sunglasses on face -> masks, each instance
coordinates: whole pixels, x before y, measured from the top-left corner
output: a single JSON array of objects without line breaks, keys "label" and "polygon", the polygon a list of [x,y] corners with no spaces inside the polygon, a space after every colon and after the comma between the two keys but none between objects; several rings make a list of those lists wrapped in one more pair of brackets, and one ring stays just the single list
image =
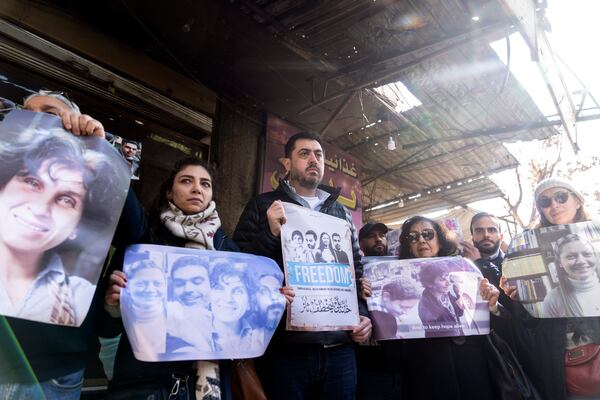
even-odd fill
[{"label": "sunglasses on face", "polygon": [[546,208],[550,207],[552,203],[552,198],[558,204],[563,204],[567,202],[570,192],[566,191],[557,191],[551,197],[545,196],[540,196],[537,201],[538,208]]},{"label": "sunglasses on face", "polygon": [[426,241],[430,241],[434,239],[435,237],[435,231],[432,229],[424,229],[422,232],[412,231],[408,234],[408,238],[409,242],[413,244],[418,242],[421,236]]}]

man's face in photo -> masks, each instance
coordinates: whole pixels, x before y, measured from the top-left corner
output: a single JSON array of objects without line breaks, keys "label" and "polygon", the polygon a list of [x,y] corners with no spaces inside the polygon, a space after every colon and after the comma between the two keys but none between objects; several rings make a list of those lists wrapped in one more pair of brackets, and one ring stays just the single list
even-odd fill
[{"label": "man's face in photo", "polygon": [[316,235],[310,234],[306,234],[305,238],[306,238],[305,242],[309,250],[314,250],[316,246]]},{"label": "man's face in photo", "polygon": [[262,316],[265,327],[269,329],[274,329],[277,325],[284,311],[284,305],[281,301],[282,296],[279,291],[281,285],[275,277],[270,275],[267,275],[260,278],[258,291],[256,295],[260,313]]},{"label": "man's face in photo", "polygon": [[334,245],[334,248],[339,251],[341,250],[341,237],[338,235],[336,234],[332,236],[332,240]]},{"label": "man's face in photo", "polygon": [[209,305],[210,284],[207,270],[204,266],[198,265],[186,265],[175,270],[172,275],[173,287],[173,294],[177,301],[186,306],[190,306],[199,305],[207,309]]},{"label": "man's face in photo", "polygon": [[502,234],[500,233],[498,225],[495,220],[489,217],[482,217],[473,223],[472,228],[472,239],[474,244],[478,249],[482,255],[490,256],[496,253],[499,249],[502,238]]},{"label": "man's face in photo", "polygon": [[133,159],[137,153],[138,149],[137,145],[133,143],[127,142],[126,142],[122,144],[122,152],[126,159]]},{"label": "man's face in photo", "polygon": [[302,236],[298,234],[297,234],[293,236],[292,240],[296,245],[301,246],[303,242]]}]

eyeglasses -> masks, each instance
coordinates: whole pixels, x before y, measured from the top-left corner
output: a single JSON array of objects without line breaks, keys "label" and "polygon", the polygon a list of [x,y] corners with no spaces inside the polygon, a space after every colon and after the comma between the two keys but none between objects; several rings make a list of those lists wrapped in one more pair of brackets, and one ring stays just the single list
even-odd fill
[{"label": "eyeglasses", "polygon": [[426,241],[430,241],[434,239],[435,237],[435,231],[432,229],[425,229],[421,232],[413,231],[409,232],[408,237],[409,242],[413,244],[418,242],[421,236]]},{"label": "eyeglasses", "polygon": [[544,196],[540,196],[536,202],[539,208],[546,208],[550,207],[552,203],[552,198],[558,204],[563,204],[567,202],[570,192],[568,191],[557,191],[550,197]]}]

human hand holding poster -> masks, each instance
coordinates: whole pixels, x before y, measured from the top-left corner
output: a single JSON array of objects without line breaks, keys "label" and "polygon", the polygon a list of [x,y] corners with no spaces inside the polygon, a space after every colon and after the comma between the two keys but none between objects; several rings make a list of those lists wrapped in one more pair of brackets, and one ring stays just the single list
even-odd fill
[{"label": "human hand holding poster", "polygon": [[293,330],[313,331],[350,330],[359,323],[358,307],[350,225],[347,221],[299,206],[283,202],[287,221],[282,227],[282,249],[287,285],[294,288],[296,296],[287,315],[286,329]]},{"label": "human hand holding poster", "polygon": [[77,137],[63,129],[61,120],[55,116],[43,113],[19,110],[10,112],[0,124],[0,314],[7,316],[60,325],[79,326],[86,317],[125,199],[129,183],[129,172],[123,160],[105,140],[97,137]]},{"label": "human hand holding poster", "polygon": [[600,263],[598,257],[600,253],[600,224],[596,222],[582,222],[568,225],[558,225],[526,231],[514,238],[510,245],[503,266],[503,273],[508,279],[508,285],[516,287],[519,300],[533,317],[542,318],[587,317],[600,316],[600,286],[599,273]]},{"label": "human hand holding poster", "polygon": [[372,294],[367,301],[374,329],[374,340],[382,340],[479,335],[489,334],[489,311],[487,303],[480,298],[478,287],[482,276],[478,268],[465,258],[459,257],[448,257],[399,260],[394,257],[363,257],[365,278],[371,282]]},{"label": "human hand holding poster", "polygon": [[268,258],[240,253],[213,251],[154,245],[137,245],[128,247],[124,261],[124,272],[127,277],[127,286],[122,290],[120,303],[122,319],[135,356],[139,361],[205,360],[255,358],[263,354],[284,312],[285,298],[279,291],[282,285],[283,274],[275,262]]}]

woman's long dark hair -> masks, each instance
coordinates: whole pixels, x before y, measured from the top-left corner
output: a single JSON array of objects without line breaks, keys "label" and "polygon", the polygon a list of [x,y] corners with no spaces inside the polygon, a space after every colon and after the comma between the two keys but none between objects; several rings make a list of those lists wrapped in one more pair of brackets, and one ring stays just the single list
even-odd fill
[{"label": "woman's long dark hair", "polygon": [[212,180],[213,196],[214,201],[215,183],[213,179],[215,172],[214,167],[209,162],[193,157],[189,157],[180,160],[175,163],[167,179],[163,181],[148,213],[150,226],[152,227],[160,225],[160,214],[169,207],[168,202],[167,193],[172,190],[175,178],[180,171],[189,166],[199,166],[204,168],[208,173]]},{"label": "woman's long dark hair", "polygon": [[[333,252],[332,241],[331,237],[328,233],[324,232],[320,235],[319,242],[318,250],[322,251],[327,248],[328,249]],[[325,248],[325,245],[323,239],[324,236],[327,236],[329,239],[328,243]]]},{"label": "woman's long dark hair", "polygon": [[405,221],[402,227],[400,238],[400,250],[399,259],[411,259],[416,257],[411,253],[410,248],[409,234],[414,225],[419,222],[429,222],[434,228],[439,245],[439,251],[437,256],[442,257],[456,254],[457,250],[457,244],[448,238],[446,228],[435,221],[429,218],[422,216],[415,216]]}]

